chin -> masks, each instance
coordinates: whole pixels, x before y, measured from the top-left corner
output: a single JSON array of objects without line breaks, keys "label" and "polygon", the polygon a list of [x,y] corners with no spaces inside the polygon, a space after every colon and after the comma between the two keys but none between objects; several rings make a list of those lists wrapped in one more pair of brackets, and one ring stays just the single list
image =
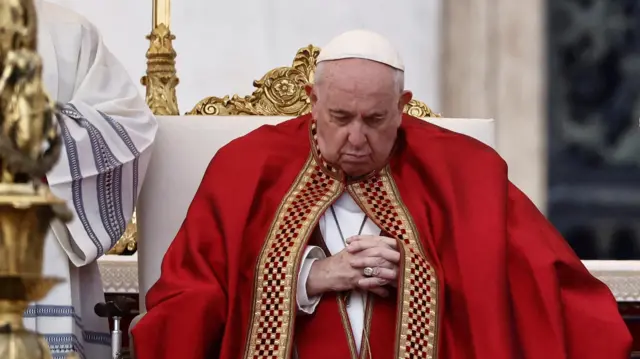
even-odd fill
[{"label": "chin", "polygon": [[369,174],[372,170],[369,166],[358,165],[350,164],[345,164],[341,166],[341,168],[345,174],[351,177],[357,177]]}]

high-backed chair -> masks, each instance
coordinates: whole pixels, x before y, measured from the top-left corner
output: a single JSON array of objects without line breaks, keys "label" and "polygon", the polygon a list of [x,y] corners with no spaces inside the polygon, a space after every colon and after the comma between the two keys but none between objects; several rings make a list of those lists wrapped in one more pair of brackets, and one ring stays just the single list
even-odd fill
[{"label": "high-backed chair", "polygon": [[[145,312],[144,297],[147,291],[159,278],[162,258],[182,223],[188,208],[212,156],[225,144],[263,125],[273,125],[310,111],[310,103],[304,91],[304,86],[313,80],[313,73],[319,49],[312,45],[299,50],[291,66],[278,68],[270,71],[260,80],[253,82],[256,89],[252,95],[244,97],[208,97],[201,101],[186,116],[160,116],[154,152],[138,204],[138,236],[139,288],[141,300],[141,313]],[[405,112],[451,130],[474,137],[490,146],[495,144],[493,120],[465,119],[449,119],[440,117],[424,104],[414,100],[405,108]]]}]

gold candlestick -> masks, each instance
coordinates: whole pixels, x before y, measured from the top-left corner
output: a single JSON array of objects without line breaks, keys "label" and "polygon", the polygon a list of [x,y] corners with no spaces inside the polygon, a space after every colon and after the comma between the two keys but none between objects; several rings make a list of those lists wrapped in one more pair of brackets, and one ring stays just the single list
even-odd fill
[{"label": "gold candlestick", "polygon": [[37,333],[27,330],[23,324],[23,314],[29,303],[42,299],[61,279],[42,276],[44,244],[50,221],[56,218],[67,221],[72,218],[64,202],[52,195],[47,186],[39,182],[57,161],[62,146],[56,123],[57,108],[44,91],[41,75],[42,63],[36,47],[37,21],[33,0],[0,0],[0,359],[28,359],[51,358],[47,342]]}]

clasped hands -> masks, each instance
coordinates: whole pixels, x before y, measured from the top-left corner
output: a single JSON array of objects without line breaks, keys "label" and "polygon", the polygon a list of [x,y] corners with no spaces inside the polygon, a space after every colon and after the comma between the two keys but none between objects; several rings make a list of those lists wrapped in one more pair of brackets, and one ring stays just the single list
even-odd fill
[{"label": "clasped hands", "polygon": [[[397,243],[395,239],[381,236],[364,235],[347,238],[347,247],[339,253],[324,259],[315,261],[312,266],[306,284],[307,294],[312,297],[331,291],[339,291],[362,290],[371,292],[380,296],[385,297],[389,295],[387,285],[397,287],[398,265],[401,256],[397,248]],[[372,268],[371,276],[365,276],[365,268]]]}]

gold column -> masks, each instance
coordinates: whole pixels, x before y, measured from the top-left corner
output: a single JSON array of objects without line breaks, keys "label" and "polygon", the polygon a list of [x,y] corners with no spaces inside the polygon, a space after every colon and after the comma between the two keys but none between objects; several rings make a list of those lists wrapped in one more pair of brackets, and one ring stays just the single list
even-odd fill
[{"label": "gold column", "polygon": [[71,220],[72,216],[64,201],[56,198],[40,180],[56,164],[62,147],[62,143],[57,124],[58,108],[45,92],[42,77],[42,60],[37,51],[37,25],[36,12],[33,0],[2,0],[0,4],[0,359],[48,359],[52,357],[46,340],[37,333],[29,330],[23,325],[23,315],[30,302],[42,300],[62,279],[43,276],[44,248],[46,235],[49,231],[49,223],[56,218],[65,221]]},{"label": "gold column", "polygon": [[[175,65],[176,52],[171,44],[175,37],[170,30],[170,0],[153,0],[152,31],[146,38],[151,42],[146,54],[147,62],[146,75],[141,78],[141,82],[146,88],[146,102],[155,115],[179,115],[176,93],[176,87],[179,83]],[[134,212],[132,220],[127,227],[126,232],[109,254],[121,254],[126,251],[131,252],[137,250],[137,234],[136,213]]]}]

